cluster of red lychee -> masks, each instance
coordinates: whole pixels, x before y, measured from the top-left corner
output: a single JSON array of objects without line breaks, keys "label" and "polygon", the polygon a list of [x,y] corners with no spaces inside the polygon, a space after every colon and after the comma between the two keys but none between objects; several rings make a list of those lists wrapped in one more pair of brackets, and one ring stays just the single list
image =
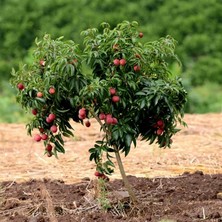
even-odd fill
[{"label": "cluster of red lychee", "polygon": [[[126,60],[124,59],[120,59],[120,60],[116,58],[116,59],[113,60],[114,67],[115,66],[125,66],[126,64]],[[133,69],[134,69],[135,72],[139,72],[141,69],[142,68],[138,65],[134,65]]]},{"label": "cluster of red lychee", "polygon": [[115,88],[111,87],[109,90],[109,92],[112,97],[112,101],[115,103],[119,102],[120,100],[120,98],[117,94],[117,90]]},{"label": "cluster of red lychee", "polygon": [[106,181],[109,181],[109,177],[104,174],[97,171],[93,174],[99,179],[102,179]]},{"label": "cluster of red lychee", "polygon": [[161,119],[157,121],[155,125],[154,123],[154,127],[156,128],[156,134],[158,135],[162,135],[164,131],[165,124],[163,120],[161,120]]},{"label": "cluster of red lychee", "polygon": [[[81,108],[78,113],[79,120],[80,119],[82,120],[86,119],[87,114],[87,112],[85,108]],[[86,120],[85,122],[85,126],[88,127],[92,126],[91,125],[91,122],[88,120]]]},{"label": "cluster of red lychee", "polygon": [[[113,61],[113,65],[117,67],[120,66],[125,66],[127,62],[126,59],[122,58],[122,59],[115,58]],[[141,67],[140,66],[136,64],[133,68],[135,72],[139,72],[141,69]],[[114,51],[118,51],[119,50],[119,46],[118,44],[114,44],[113,47]],[[143,38],[143,33],[141,32],[138,34],[139,38]],[[137,56],[135,57],[140,58],[140,55],[136,54]]]},{"label": "cluster of red lychee", "polygon": [[99,115],[99,119],[102,120],[104,120],[107,125],[116,125],[118,122],[117,118],[113,117],[112,114],[110,114],[100,113]]},{"label": "cluster of red lychee", "polygon": [[[54,113],[50,113],[46,118],[46,120],[45,121],[50,124],[52,124],[50,128],[50,130],[52,133],[56,133],[58,130],[57,126],[55,125],[57,124],[53,124],[54,120],[56,119],[56,115]],[[48,138],[48,134],[44,131],[46,130],[40,127],[39,130],[40,134],[36,134],[34,137],[34,139],[36,142],[40,142],[41,140],[46,141],[47,141],[49,137]],[[47,154],[50,158],[52,155],[52,146],[51,144],[47,144],[46,147]],[[36,109],[32,110],[32,111],[34,114],[34,116],[37,111],[34,110]]]}]

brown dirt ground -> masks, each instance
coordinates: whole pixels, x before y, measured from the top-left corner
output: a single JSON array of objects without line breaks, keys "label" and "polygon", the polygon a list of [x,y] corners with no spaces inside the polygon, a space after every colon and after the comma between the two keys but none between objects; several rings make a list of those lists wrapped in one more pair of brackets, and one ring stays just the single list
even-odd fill
[{"label": "brown dirt ground", "polygon": [[[184,115],[188,126],[180,131],[173,139],[172,149],[160,149],[155,145],[150,145],[145,142],[138,141],[138,147],[132,150],[128,157],[123,159],[125,168],[130,180],[140,202],[136,208],[131,208],[128,200],[123,199],[117,200],[124,189],[120,180],[118,168],[110,178],[111,181],[107,184],[107,194],[111,195],[110,199],[112,208],[106,213],[102,213],[99,205],[95,198],[97,186],[94,176],[94,163],[89,161],[88,149],[92,147],[95,141],[101,137],[98,124],[93,121],[91,127],[86,129],[83,125],[73,123],[75,134],[75,138],[66,139],[66,154],[59,155],[59,159],[44,157],[43,144],[34,142],[26,133],[24,124],[0,124],[0,180],[1,184],[0,195],[0,221],[33,221],[84,221],[88,222],[93,221],[160,221],[165,218],[172,219],[172,221],[222,221],[222,128],[222,114],[211,114],[193,115]],[[116,197],[113,192],[119,191]],[[191,174],[182,174],[189,171]]]}]

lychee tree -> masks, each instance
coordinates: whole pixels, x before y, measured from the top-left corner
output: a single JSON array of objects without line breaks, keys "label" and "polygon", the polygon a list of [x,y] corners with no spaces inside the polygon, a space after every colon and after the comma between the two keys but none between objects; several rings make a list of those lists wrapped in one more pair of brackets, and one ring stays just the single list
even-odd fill
[{"label": "lychee tree", "polygon": [[[137,138],[148,141],[150,145],[155,142],[162,148],[170,147],[172,142],[172,136],[178,132],[178,123],[185,125],[182,119],[184,106],[186,101],[186,93],[179,77],[171,73],[169,66],[172,62],[179,62],[174,52],[175,48],[175,41],[170,35],[157,41],[142,43],[143,32],[139,31],[137,22],[130,22],[126,21],[119,24],[112,30],[108,23],[103,23],[101,32],[94,28],[82,32],[84,39],[84,51],[80,50],[77,44],[72,41],[65,41],[61,38],[53,40],[46,34],[41,41],[36,40],[36,48],[33,54],[34,58],[32,65],[21,65],[18,71],[13,70],[11,83],[18,88],[17,100],[25,109],[33,114],[34,118],[27,125],[28,132],[31,136],[33,130],[37,128],[40,132],[33,137],[37,142],[44,140],[45,152],[48,156],[55,155],[59,152],[64,153],[64,137],[73,135],[70,120],[83,124],[89,128],[91,124],[90,119],[94,118],[98,121],[104,134],[103,138],[95,143],[94,147],[89,149],[89,159],[95,161],[96,167],[96,177],[108,179],[107,175],[112,174],[114,167],[113,158],[116,158],[123,180],[133,202],[136,203],[136,198],[127,179],[122,162],[120,153],[128,155],[132,146],[136,147]],[[84,73],[82,66],[87,66],[91,73]]]}]

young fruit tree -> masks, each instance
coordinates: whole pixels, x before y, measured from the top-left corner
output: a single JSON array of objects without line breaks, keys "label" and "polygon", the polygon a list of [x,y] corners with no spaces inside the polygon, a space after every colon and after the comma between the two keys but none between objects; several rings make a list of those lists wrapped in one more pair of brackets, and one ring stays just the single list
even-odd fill
[{"label": "young fruit tree", "polygon": [[[78,45],[72,41],[64,41],[62,37],[55,40],[51,39],[49,35],[45,35],[42,40],[36,40],[36,48],[33,54],[33,63],[28,65],[21,65],[17,71],[13,70],[11,84],[18,87],[17,101],[29,112],[33,113],[33,119],[27,125],[27,131],[31,136],[34,129],[38,129],[39,133],[34,135],[34,139],[38,142],[43,141],[45,148],[45,152],[49,157],[53,155],[57,157],[58,152],[65,153],[63,137],[73,136],[70,120],[83,124],[88,128],[91,124],[90,119],[97,119],[105,136],[95,143],[94,147],[89,149],[89,161],[95,161],[96,167],[95,176],[108,180],[108,175],[112,174],[114,167],[113,158],[116,158],[123,181],[132,201],[136,203],[136,198],[126,176],[120,154],[128,155],[132,146],[136,147],[137,139],[147,140],[150,144],[155,142],[162,148],[170,147],[172,143],[172,136],[178,132],[178,123],[185,125],[183,121],[183,111],[186,100],[186,92],[179,77],[172,74],[169,67],[172,62],[179,62],[175,53],[175,40],[169,36],[152,42],[142,42],[143,33],[139,31],[137,22],[124,21],[111,30],[108,23],[103,23],[101,32],[94,28],[82,32],[84,39],[84,49],[81,51]],[[86,73],[82,70],[91,70]],[[82,69],[82,65],[87,68]]]}]

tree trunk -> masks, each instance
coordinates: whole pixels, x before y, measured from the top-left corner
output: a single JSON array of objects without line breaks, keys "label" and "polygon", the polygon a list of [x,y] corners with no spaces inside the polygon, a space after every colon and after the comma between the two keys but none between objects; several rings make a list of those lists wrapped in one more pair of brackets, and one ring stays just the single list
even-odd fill
[{"label": "tree trunk", "polygon": [[130,198],[133,203],[134,204],[138,203],[137,199],[134,192],[133,191],[131,186],[126,175],[123,165],[119,151],[116,147],[114,147],[115,151],[115,154],[119,169],[124,183],[124,185],[126,188],[129,194]]},{"label": "tree trunk", "polygon": [[[113,147],[115,151],[115,154],[119,169],[124,183],[124,185],[128,192],[131,200],[133,203],[134,204],[138,203],[137,199],[127,178],[124,168],[121,158],[118,148],[114,145]],[[98,122],[103,129],[103,131],[109,136],[107,137],[111,137],[110,132],[106,130],[101,121],[95,113],[91,110],[91,113]]]}]

